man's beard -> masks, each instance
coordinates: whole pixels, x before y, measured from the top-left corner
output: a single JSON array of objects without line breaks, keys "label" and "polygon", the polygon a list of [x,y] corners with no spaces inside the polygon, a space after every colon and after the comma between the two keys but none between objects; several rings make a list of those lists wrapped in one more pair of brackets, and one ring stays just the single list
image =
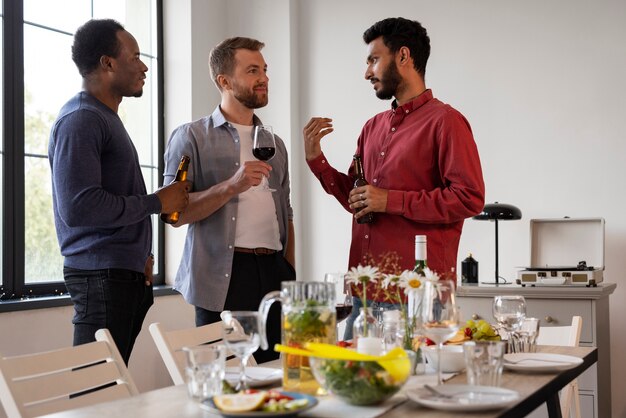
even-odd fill
[{"label": "man's beard", "polygon": [[263,107],[267,105],[268,101],[268,95],[259,96],[255,93],[254,88],[249,90],[242,88],[238,85],[234,84],[233,94],[236,99],[245,106],[250,109],[255,109]]},{"label": "man's beard", "polygon": [[395,61],[391,61],[379,81],[381,85],[380,89],[376,91],[376,95],[379,99],[386,100],[390,99],[394,97],[402,81],[402,79],[400,75]]}]

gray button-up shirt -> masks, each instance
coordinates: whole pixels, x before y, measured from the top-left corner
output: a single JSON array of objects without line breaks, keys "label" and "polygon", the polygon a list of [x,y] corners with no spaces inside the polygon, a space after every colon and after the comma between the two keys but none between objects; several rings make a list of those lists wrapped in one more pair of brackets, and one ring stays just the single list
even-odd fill
[{"label": "gray button-up shirt", "polygon": [[[179,291],[188,303],[212,311],[223,311],[229,285],[233,259],[237,213],[238,197],[233,197],[225,205],[203,220],[189,224],[182,257],[175,281],[175,289]],[[183,125],[175,129],[172,134],[165,153],[165,164],[164,185],[173,180],[182,155],[187,155],[191,158],[187,179],[192,182],[192,193],[205,190],[232,177],[240,166],[240,143],[237,130],[225,119],[218,105],[212,115]],[[287,247],[288,231],[288,222],[293,216],[290,200],[290,189],[287,152],[283,141],[276,135],[276,154],[268,163],[273,167],[269,177],[269,186],[277,191],[271,194],[275,204],[281,242],[285,251]],[[259,118],[254,116],[253,125],[262,124]]]}]

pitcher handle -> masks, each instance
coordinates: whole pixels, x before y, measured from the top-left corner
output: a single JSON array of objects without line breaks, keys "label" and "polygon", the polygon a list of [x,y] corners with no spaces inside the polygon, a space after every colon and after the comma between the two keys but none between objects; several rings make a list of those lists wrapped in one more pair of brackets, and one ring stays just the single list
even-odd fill
[{"label": "pitcher handle", "polygon": [[265,295],[260,303],[259,308],[259,318],[261,322],[260,331],[261,342],[260,345],[261,349],[265,350],[269,349],[268,344],[266,328],[268,315],[271,305],[276,301],[283,302],[283,297],[281,291],[272,291]]}]

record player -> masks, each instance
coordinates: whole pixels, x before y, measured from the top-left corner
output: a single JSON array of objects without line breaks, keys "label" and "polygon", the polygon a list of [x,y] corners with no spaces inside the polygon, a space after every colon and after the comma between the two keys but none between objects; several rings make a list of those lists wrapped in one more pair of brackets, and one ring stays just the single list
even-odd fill
[{"label": "record player", "polygon": [[594,286],[603,281],[604,262],[605,222],[604,218],[572,218],[567,217],[558,219],[530,219],[530,267],[518,271],[516,283],[524,286]]}]

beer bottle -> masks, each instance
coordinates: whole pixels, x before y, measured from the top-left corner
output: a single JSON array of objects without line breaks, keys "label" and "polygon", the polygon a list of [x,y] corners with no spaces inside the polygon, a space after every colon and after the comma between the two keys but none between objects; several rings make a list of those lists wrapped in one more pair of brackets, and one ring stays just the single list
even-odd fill
[{"label": "beer bottle", "polygon": [[[175,178],[172,183],[178,181],[185,181],[187,178],[190,157],[186,155],[183,155],[180,162],[176,173]],[[174,224],[178,222],[180,214],[180,212],[174,212],[170,214],[161,214],[160,217],[163,222],[170,224]]]},{"label": "beer bottle", "polygon": [[[356,177],[354,183],[354,188],[361,187],[369,184],[365,179],[362,163],[360,155],[353,155],[353,159],[355,168],[355,173]],[[371,223],[374,221],[373,217],[373,213],[371,212],[355,220],[360,224]],[[360,211],[364,208],[356,208],[355,213]]]}]

